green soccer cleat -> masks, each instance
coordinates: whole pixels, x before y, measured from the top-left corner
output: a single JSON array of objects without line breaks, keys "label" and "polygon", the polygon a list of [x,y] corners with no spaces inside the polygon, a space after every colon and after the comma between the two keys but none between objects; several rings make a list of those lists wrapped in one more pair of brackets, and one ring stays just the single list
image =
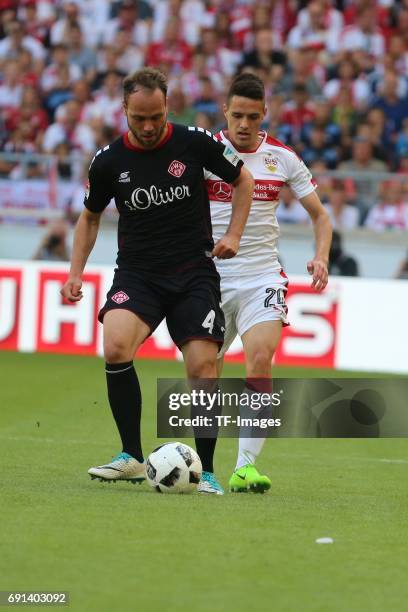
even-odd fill
[{"label": "green soccer cleat", "polygon": [[248,464],[236,470],[231,477],[229,483],[230,492],[246,492],[263,493],[271,488],[271,481],[267,476],[259,474],[256,468],[253,464]]}]

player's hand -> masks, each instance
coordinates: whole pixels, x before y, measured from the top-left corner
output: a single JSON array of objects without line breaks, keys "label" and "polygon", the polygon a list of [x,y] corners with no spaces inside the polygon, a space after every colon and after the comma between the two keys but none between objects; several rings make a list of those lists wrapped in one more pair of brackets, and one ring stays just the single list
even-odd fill
[{"label": "player's hand", "polygon": [[212,256],[221,259],[228,259],[233,257],[237,254],[239,247],[240,243],[240,239],[236,236],[231,235],[226,233],[216,243],[212,252]]},{"label": "player's hand", "polygon": [[76,302],[82,299],[83,295],[81,290],[82,282],[80,278],[69,278],[60,291],[61,295],[70,302]]},{"label": "player's hand", "polygon": [[307,269],[309,274],[313,276],[313,280],[310,286],[320,293],[324,288],[325,288],[328,282],[328,273],[327,262],[324,260],[315,258],[307,263]]}]

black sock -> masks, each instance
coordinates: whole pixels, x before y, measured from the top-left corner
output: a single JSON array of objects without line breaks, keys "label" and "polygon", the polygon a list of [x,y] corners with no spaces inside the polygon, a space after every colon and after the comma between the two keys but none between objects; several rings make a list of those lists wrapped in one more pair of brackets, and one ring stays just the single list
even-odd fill
[{"label": "black sock", "polygon": [[141,393],[138,378],[132,361],[124,363],[116,364],[110,364],[106,363],[106,375],[109,401],[112,412],[118,428],[122,443],[122,451],[131,455],[139,461],[143,461],[143,457],[141,445],[140,427],[141,413]]},{"label": "black sock", "polygon": [[[219,428],[216,419],[216,415],[220,415],[222,411],[217,400],[212,407],[211,412],[207,412],[207,406],[204,400],[204,403],[192,408],[191,417],[202,415],[211,417],[213,425],[210,427],[195,427],[194,430],[195,443],[197,452],[201,460],[203,471],[214,472],[214,468],[213,461]],[[202,390],[208,393],[216,394],[218,391],[218,384],[211,379],[202,379],[197,390]],[[196,386],[193,382],[192,387]]]},{"label": "black sock", "polygon": [[203,471],[214,472],[213,460],[217,438],[201,438],[195,437],[195,443],[197,452],[201,460],[202,466]]}]

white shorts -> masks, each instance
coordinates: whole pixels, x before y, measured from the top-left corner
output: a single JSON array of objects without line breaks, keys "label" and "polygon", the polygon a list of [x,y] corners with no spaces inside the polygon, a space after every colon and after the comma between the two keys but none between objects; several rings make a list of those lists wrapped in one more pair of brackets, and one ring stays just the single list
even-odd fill
[{"label": "white shorts", "polygon": [[279,273],[274,271],[248,277],[221,278],[221,288],[222,300],[221,304],[225,317],[225,332],[224,343],[217,357],[222,357],[231,345],[238,333],[240,337],[247,331],[255,325],[261,322],[278,320],[282,321],[283,325],[289,325],[287,317],[287,306],[285,300],[288,283],[288,278],[282,269]]}]

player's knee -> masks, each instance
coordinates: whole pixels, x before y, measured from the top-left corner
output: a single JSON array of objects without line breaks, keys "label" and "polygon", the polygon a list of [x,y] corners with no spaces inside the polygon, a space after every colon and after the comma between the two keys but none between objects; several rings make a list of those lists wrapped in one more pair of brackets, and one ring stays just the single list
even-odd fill
[{"label": "player's knee", "polygon": [[104,341],[104,355],[106,363],[119,363],[126,362],[132,360],[134,356],[128,342],[118,338],[111,338]]},{"label": "player's knee", "polygon": [[215,359],[205,358],[201,358],[203,359],[198,359],[191,363],[187,365],[187,374],[189,378],[216,378],[217,374]]},{"label": "player's knee", "polygon": [[270,376],[271,362],[272,362],[273,352],[264,347],[262,347],[254,351],[250,357],[247,361],[247,372],[248,376],[264,376],[266,377]]}]

